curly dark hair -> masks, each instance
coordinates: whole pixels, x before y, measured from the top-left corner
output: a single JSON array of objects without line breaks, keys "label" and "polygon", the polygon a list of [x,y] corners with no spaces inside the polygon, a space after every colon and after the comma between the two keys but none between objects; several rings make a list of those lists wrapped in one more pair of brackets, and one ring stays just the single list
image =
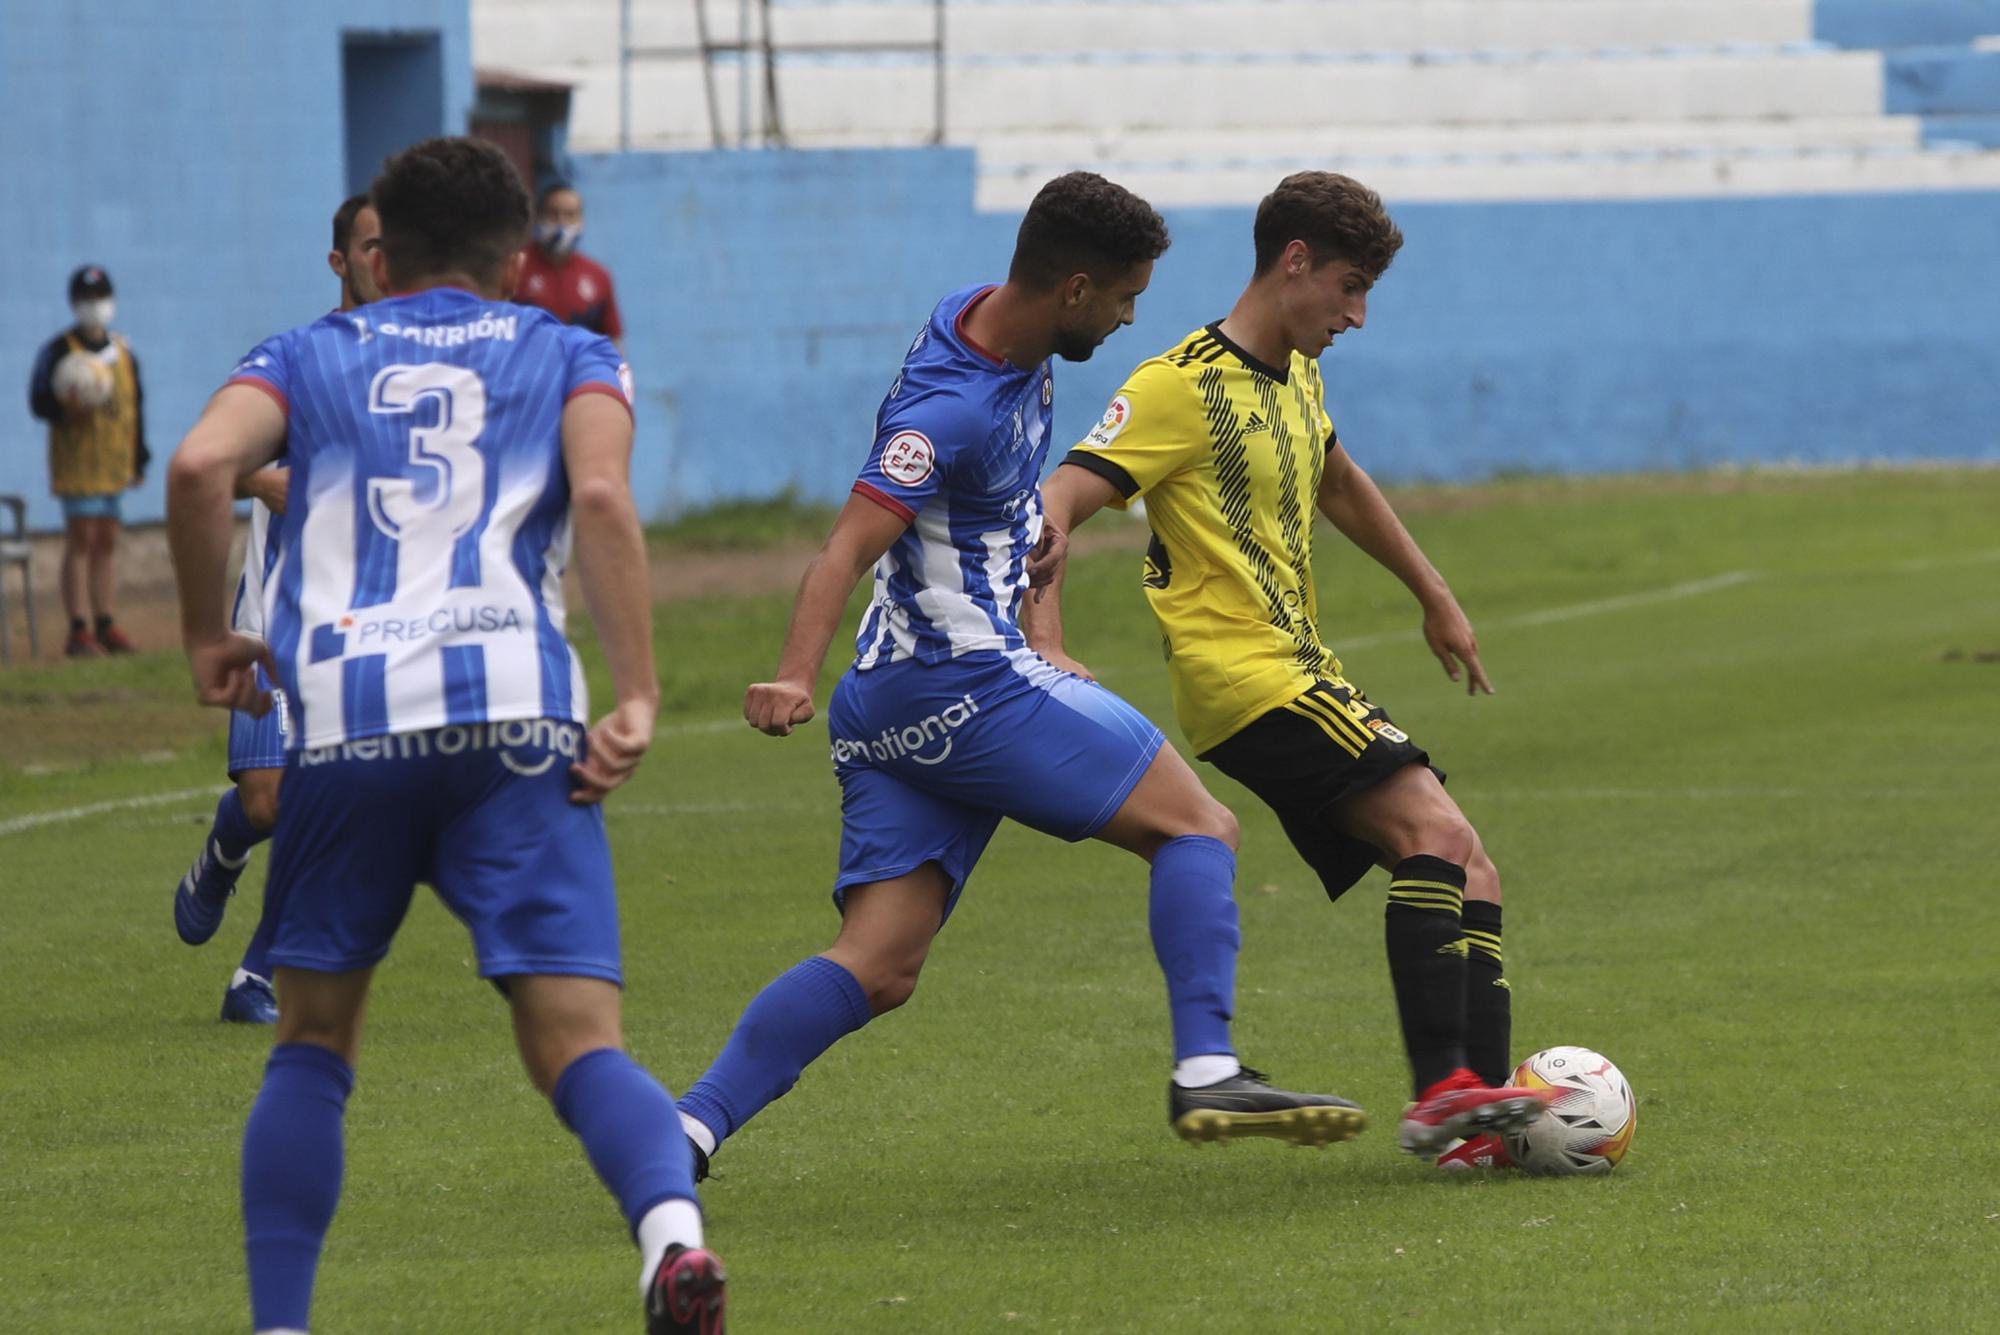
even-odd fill
[{"label": "curly dark hair", "polygon": [[1038,192],[1021,222],[1008,280],[1035,287],[1050,288],[1079,272],[1106,278],[1158,257],[1171,243],[1165,221],[1150,205],[1128,190],[1096,174],[1078,170],[1053,179]]},{"label": "curly dark hair", "polygon": [[482,281],[496,279],[504,263],[525,245],[529,229],[529,197],[512,163],[495,145],[471,137],[442,137],[422,141],[389,158],[370,188],[370,199],[378,213],[391,284],[399,289],[428,276],[459,272]]},{"label": "curly dark hair", "polygon": [[1266,274],[1292,240],[1303,240],[1312,251],[1314,268],[1333,261],[1347,261],[1374,280],[1388,268],[1404,241],[1401,231],[1389,217],[1378,194],[1345,175],[1320,171],[1305,171],[1288,176],[1260,202],[1254,221],[1255,274]]}]

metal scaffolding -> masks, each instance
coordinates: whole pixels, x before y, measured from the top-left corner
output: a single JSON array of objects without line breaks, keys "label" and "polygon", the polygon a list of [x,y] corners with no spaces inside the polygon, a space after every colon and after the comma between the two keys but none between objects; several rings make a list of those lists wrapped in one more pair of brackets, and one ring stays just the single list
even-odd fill
[{"label": "metal scaffolding", "polygon": [[645,45],[632,41],[632,11],[635,0],[620,0],[619,143],[622,152],[631,148],[631,81],[634,61],[701,60],[705,107],[714,148],[728,148],[721,115],[717,73],[717,63],[732,59],[739,69],[736,147],[748,147],[751,130],[751,63],[762,65],[760,140],[765,147],[789,147],[783,119],[779,67],[787,56],[929,55],[933,70],[933,123],[928,142],[941,145],[945,137],[947,97],[945,46],[947,0],[929,0],[932,21],[929,39],[892,42],[818,42],[780,43],[773,38],[773,0],[737,0],[738,29],[733,39],[717,38],[711,27],[709,0],[688,0],[694,16],[695,42],[691,45]]}]

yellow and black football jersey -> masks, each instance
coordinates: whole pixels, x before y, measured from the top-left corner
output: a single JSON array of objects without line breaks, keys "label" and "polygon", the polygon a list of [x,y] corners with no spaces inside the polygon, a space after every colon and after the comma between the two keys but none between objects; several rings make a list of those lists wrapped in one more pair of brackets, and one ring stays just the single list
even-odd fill
[{"label": "yellow and black football jersey", "polygon": [[1143,582],[1162,630],[1177,715],[1196,754],[1205,751],[1318,682],[1340,682],[1340,663],[1319,639],[1311,560],[1313,519],[1327,455],[1336,443],[1317,363],[1295,351],[1284,369],[1263,364],[1209,325],[1135,369],[1098,424],[1064,459],[1112,482],[1122,506],[1142,495],[1152,533]]}]

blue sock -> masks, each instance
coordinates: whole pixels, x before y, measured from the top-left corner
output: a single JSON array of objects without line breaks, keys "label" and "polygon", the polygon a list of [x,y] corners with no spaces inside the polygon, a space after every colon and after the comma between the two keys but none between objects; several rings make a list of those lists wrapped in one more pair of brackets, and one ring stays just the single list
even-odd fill
[{"label": "blue sock", "polygon": [[1155,953],[1167,981],[1176,1060],[1207,1054],[1234,1054],[1230,1033],[1236,960],[1241,940],[1237,907],[1232,894],[1236,863],[1234,852],[1223,842],[1207,836],[1184,836],[1168,841],[1153,857],[1150,886],[1149,924]]},{"label": "blue sock", "polygon": [[866,996],[855,977],[843,966],[819,955],[806,959],[767,985],[749,1005],[716,1061],[679,1101],[679,1109],[706,1124],[721,1142],[766,1106],[790,1090],[806,1067],[840,1038],[864,1026],[873,1017]]},{"label": "blue sock", "polygon": [[220,846],[223,856],[232,863],[239,861],[257,844],[269,838],[271,831],[259,830],[249,819],[244,811],[238,789],[231,787],[218,802],[215,819],[211,832],[211,840]]},{"label": "blue sock", "polygon": [[569,1063],[550,1097],[560,1119],[579,1137],[597,1174],[618,1201],[633,1231],[650,1207],[672,1198],[696,1201],[692,1160],[671,1096],[661,1083],[620,1048],[599,1048]]},{"label": "blue sock", "polygon": [[339,1201],[344,1165],[343,1116],[355,1075],[345,1060],[329,1049],[306,1043],[286,1043],[272,1049],[262,1085],[244,1132],[241,1187],[254,1329],[307,1329],[313,1288],[321,1247]]},{"label": "blue sock", "polygon": [[274,938],[278,915],[277,905],[267,883],[257,925],[247,945],[239,967],[242,971],[255,975],[268,981],[272,979],[271,966],[268,959],[268,953]]}]

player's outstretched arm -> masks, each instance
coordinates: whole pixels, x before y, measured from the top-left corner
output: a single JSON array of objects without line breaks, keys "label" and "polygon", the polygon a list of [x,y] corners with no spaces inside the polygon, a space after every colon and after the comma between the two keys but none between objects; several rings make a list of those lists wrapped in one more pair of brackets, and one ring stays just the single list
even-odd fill
[{"label": "player's outstretched arm", "polygon": [[1038,585],[1035,595],[1024,604],[1022,627],[1031,647],[1054,666],[1090,680],[1096,679],[1084,665],[1067,655],[1061,609],[1061,588],[1066,576],[1068,535],[1118,496],[1110,481],[1083,467],[1059,466],[1042,487],[1045,535],[1028,567],[1031,583]]},{"label": "player's outstretched arm", "polygon": [[217,392],[177,450],[168,472],[168,534],[179,594],[183,638],[198,698],[203,704],[264,714],[270,709],[270,695],[258,689],[254,668],[259,663],[273,667],[263,641],[230,632],[227,617],[227,565],[233,534],[233,490],[236,477],[273,459],[281,449],[286,435],[286,415],[270,395],[247,384],[230,384]]},{"label": "player's outstretched arm", "polygon": [[635,773],[653,738],[659,693],[653,655],[652,608],[644,534],[628,482],[634,423],[627,405],[609,395],[592,393],[574,396],[563,409],[562,452],[570,489],[574,550],[579,579],[612,678],[615,707],[592,727],[585,761],[571,767],[576,784],[570,800],[579,803],[597,802]]},{"label": "player's outstretched arm", "polygon": [[807,567],[799,587],[775,681],[753,683],[747,690],[743,712],[750,725],[771,736],[784,736],[814,716],[813,693],[822,664],[850,596],[863,574],[874,566],[908,527],[906,519],[858,493],[850,496],[823,545]]},{"label": "player's outstretched arm", "polygon": [[1461,666],[1468,693],[1494,693],[1479,657],[1476,635],[1444,578],[1428,560],[1367,473],[1349,455],[1337,441],[1330,448],[1318,496],[1318,507],[1344,536],[1398,577],[1414,593],[1423,609],[1425,640],[1453,682],[1461,680]]}]

